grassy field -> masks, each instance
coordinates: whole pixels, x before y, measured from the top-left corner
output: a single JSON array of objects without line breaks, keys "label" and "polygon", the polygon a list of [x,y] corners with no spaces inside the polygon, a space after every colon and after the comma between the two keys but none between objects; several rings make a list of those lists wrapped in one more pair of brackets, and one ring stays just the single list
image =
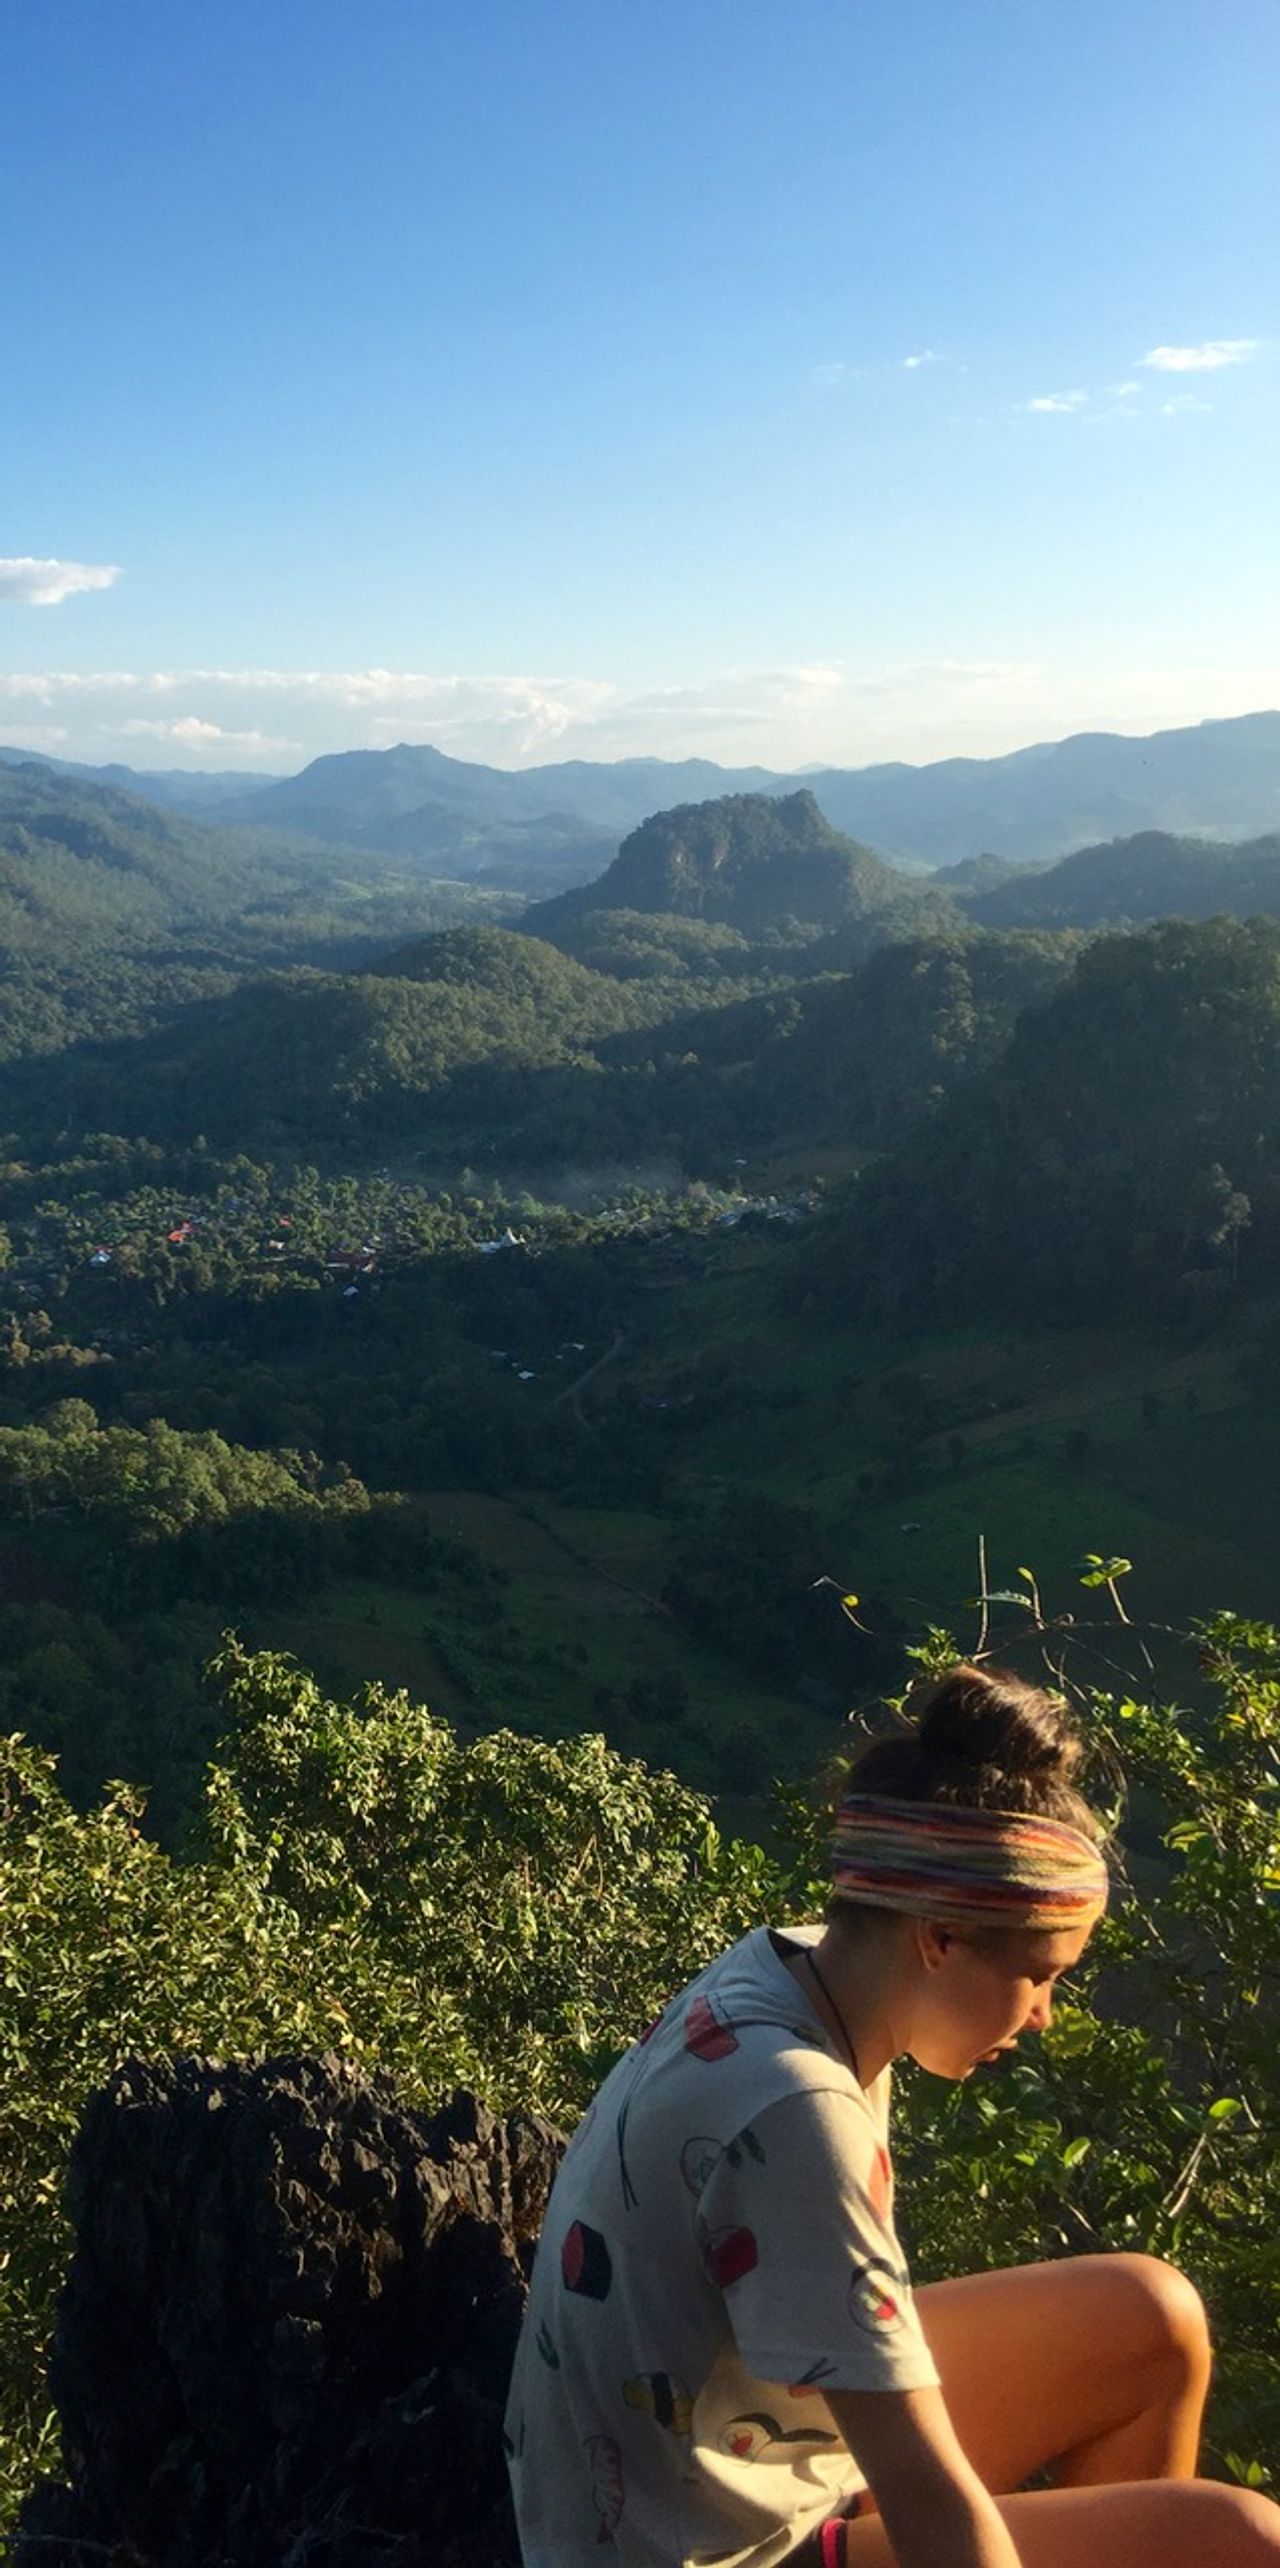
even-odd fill
[{"label": "grassy field", "polygon": [[433,1594],[370,1580],[346,1583],[302,1616],[267,1615],[252,1636],[263,1644],[287,1649],[344,1693],[371,1679],[404,1690],[464,1727],[512,1726],[552,1737],[601,1728],[616,1746],[657,1766],[672,1766],[710,1791],[724,1786],[724,1745],[746,1726],[760,1738],[761,1775],[811,1771],[830,1754],[839,1729],[829,1713],[794,1703],[750,1680],[727,1657],[690,1639],[660,1598],[669,1560],[660,1522],[652,1516],[505,1500],[472,1491],[431,1492],[426,1501],[431,1527],[465,1549],[491,1580],[478,1604],[470,1579],[461,1587],[446,1576]]},{"label": "grassy field", "polygon": [[[1280,1554],[1280,1478],[1274,1470],[1275,1422],[1241,1379],[1250,1330],[1241,1322],[1198,1344],[1135,1329],[971,1330],[910,1340],[816,1327],[803,1313],[762,1307],[763,1262],[749,1249],[699,1288],[699,1364],[731,1366],[740,1383],[740,1403],[691,1442],[678,1468],[690,1486],[756,1485],[815,1514],[833,1549],[818,1565],[867,1598],[877,1597],[896,1621],[946,1620],[976,1585],[978,1535],[986,1535],[993,1584],[1007,1584],[1017,1565],[1029,1562],[1059,1605],[1075,1592],[1074,1567],[1087,1550],[1132,1557],[1134,1611],[1174,1620],[1224,1604],[1260,1614],[1276,1610]],[[647,1380],[657,1384],[690,1341],[675,1311],[642,1358]]]},{"label": "grassy field", "polygon": [[[467,1724],[508,1723],[554,1735],[602,1727],[616,1744],[714,1790],[728,1783],[745,1729],[764,1765],[790,1775],[812,1772],[839,1748],[845,1704],[837,1687],[773,1685],[732,1649],[699,1642],[672,1613],[663,1591],[680,1564],[690,1516],[742,1491],[804,1512],[809,1580],[827,1576],[860,1596],[859,1619],[886,1646],[940,1622],[974,1644],[980,1536],[993,1588],[1014,1587],[1021,1564],[1034,1569],[1049,1611],[1077,1616],[1079,1666],[1105,1680],[1118,1659],[1110,1605],[1079,1586],[1082,1555],[1121,1553],[1135,1564],[1123,1594],[1137,1622],[1177,1626],[1224,1606],[1264,1616],[1277,1610],[1280,1510],[1271,1420],[1243,1385],[1248,1326],[1234,1321],[1200,1342],[1135,1330],[972,1330],[908,1340],[820,1324],[780,1293],[774,1244],[728,1235],[706,1274],[647,1293],[624,1352],[583,1391],[586,1416],[602,1438],[646,1435],[660,1452],[664,1500],[650,1509],[577,1506],[563,1498],[436,1489],[418,1493],[433,1531],[466,1555],[467,1576],[444,1574],[429,1594],[367,1582],[342,1587],[304,1618],[274,1618],[262,1637],[290,1648],[336,1685],[378,1676]],[[851,1638],[847,1699],[858,1693],[859,1653]]]}]

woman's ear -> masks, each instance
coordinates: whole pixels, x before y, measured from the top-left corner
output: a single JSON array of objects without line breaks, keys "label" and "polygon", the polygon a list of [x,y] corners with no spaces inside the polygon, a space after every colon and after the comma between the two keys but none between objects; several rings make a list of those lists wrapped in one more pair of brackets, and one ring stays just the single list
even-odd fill
[{"label": "woman's ear", "polygon": [[944,1960],[955,1939],[952,1928],[925,1915],[915,1919],[917,1945],[924,1967],[928,1970],[936,1970]]}]

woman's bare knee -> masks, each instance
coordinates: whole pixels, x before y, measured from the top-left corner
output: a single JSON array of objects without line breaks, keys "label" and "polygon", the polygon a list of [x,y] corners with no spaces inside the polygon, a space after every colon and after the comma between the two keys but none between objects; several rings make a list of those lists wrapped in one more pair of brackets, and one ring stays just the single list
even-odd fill
[{"label": "woman's bare knee", "polygon": [[[1280,2568],[1280,2507],[1253,2492],[1204,2481],[1176,2482],[1165,2480],[1025,2494],[999,2501],[1024,2568],[1078,2568],[1083,2559],[1096,2568]],[[857,2553],[850,2543],[848,2568],[892,2568],[888,2554]]]},{"label": "woman's bare knee", "polygon": [[1153,2256],[1127,2252],[1109,2260],[1116,2270],[1115,2281],[1128,2301],[1131,2324],[1142,2354],[1165,2373],[1174,2372],[1180,2382],[1207,2382],[1212,2357],[1207,2317],[1199,2292],[1179,2269]]},{"label": "woman's bare knee", "polygon": [[1222,2529],[1220,2555],[1224,2568],[1275,2568],[1280,2559],[1280,2506],[1251,2490],[1224,2488],[1214,2493],[1218,2498]]}]

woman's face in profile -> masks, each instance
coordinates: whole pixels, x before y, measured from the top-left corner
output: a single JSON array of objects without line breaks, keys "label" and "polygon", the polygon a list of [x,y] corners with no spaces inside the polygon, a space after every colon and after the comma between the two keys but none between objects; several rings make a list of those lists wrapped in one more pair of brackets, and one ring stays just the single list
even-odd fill
[{"label": "woman's face in profile", "polygon": [[911,2053],[926,2070],[951,2079],[966,2078],[978,2066],[1015,2047],[1023,2032],[1042,2032],[1050,2021],[1054,1988],[1059,1978],[1079,1961],[1097,1920],[1091,1919],[1077,1925],[1050,1930],[956,1929],[935,1925],[927,1927],[921,1943],[929,1962]]}]

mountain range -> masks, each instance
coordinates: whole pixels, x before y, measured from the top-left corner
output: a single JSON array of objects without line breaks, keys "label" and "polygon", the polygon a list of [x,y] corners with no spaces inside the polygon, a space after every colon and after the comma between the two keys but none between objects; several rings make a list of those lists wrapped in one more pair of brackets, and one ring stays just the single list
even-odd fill
[{"label": "mountain range", "polygon": [[399,856],[163,810],[147,798],[36,762],[0,765],[0,939],[10,962],[61,990],[90,966],[100,980],[110,952],[150,953],[158,970],[177,960],[203,970],[306,962],[368,969],[398,944],[467,915],[505,921],[622,980],[691,972],[714,979],[772,967],[765,949],[809,948],[809,969],[843,970],[887,939],[928,937],[962,928],[1095,931],[1167,917],[1280,916],[1280,829],[1242,841],[1148,830],[1079,847],[1056,862],[1017,866],[998,856],[973,857],[926,875],[886,863],[879,852],[831,826],[811,789],[724,795],[652,813],[621,842],[599,840],[591,880],[526,904],[489,884],[450,881],[439,858]]},{"label": "mountain range", "polygon": [[[434,872],[530,891],[553,891],[601,872],[623,836],[655,812],[732,795],[792,796],[800,787],[812,794],[825,820],[905,870],[929,871],[987,857],[1040,865],[1086,846],[1151,830],[1218,839],[1267,833],[1280,827],[1280,711],[1265,711],[1137,738],[1090,732],[990,759],[957,758],[918,766],[896,763],[786,775],[761,767],[728,769],[705,760],[568,761],[509,771],[453,758],[429,745],[352,751],[319,758],[290,779],[86,767],[43,761],[82,782],[113,785],[226,829],[251,826],[427,862]],[[14,764],[31,753],[0,749],[0,763]]]}]

